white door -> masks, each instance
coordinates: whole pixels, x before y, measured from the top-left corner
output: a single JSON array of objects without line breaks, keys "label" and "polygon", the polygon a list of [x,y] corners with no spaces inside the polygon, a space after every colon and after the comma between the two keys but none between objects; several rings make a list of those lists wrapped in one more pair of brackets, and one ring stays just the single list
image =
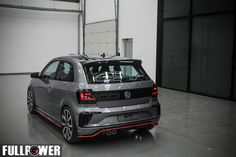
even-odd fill
[{"label": "white door", "polygon": [[124,57],[129,58],[133,58],[133,39],[131,38],[127,39],[123,39],[124,43],[123,41],[124,45]]}]

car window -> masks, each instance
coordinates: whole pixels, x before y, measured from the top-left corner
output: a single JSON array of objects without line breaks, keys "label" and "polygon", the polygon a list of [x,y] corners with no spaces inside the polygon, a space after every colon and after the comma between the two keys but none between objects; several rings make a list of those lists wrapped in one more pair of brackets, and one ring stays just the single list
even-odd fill
[{"label": "car window", "polygon": [[121,65],[120,67],[123,75],[133,77],[131,76],[136,76],[140,73],[131,65]]},{"label": "car window", "polygon": [[95,64],[88,64],[84,65],[86,72],[87,78],[89,83],[93,84],[106,83],[132,82],[139,81],[144,81],[149,79],[148,77],[142,68],[141,65],[137,64],[128,64],[122,63],[116,62],[118,63],[100,63],[99,65]]},{"label": "car window", "polygon": [[57,77],[57,79],[63,81],[67,81],[72,82],[74,79],[74,73],[72,64],[66,62],[62,62],[60,65]]},{"label": "car window", "polygon": [[47,66],[42,73],[42,77],[47,78],[54,79],[56,74],[57,69],[59,62],[60,61],[55,61],[53,62],[48,65]]}]

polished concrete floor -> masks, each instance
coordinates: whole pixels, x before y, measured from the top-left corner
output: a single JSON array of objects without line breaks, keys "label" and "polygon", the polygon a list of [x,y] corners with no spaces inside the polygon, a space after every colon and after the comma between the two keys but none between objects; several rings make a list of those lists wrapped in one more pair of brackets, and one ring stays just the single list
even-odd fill
[{"label": "polished concrete floor", "polygon": [[15,76],[0,76],[0,144],[62,144],[63,148],[63,156],[68,157],[79,156],[114,157],[118,156],[133,157],[131,156],[140,157],[183,157],[188,156],[195,157],[236,157],[236,103],[230,101],[170,90],[164,89],[160,89],[159,99],[162,107],[162,113],[160,122],[160,126],[156,127],[151,130],[149,134],[143,134],[135,132],[123,132],[116,136],[110,137],[99,137],[82,142],[74,145],[70,145],[66,143],[60,133],[59,129],[46,121],[38,115],[29,115],[26,106],[26,91],[28,83],[30,79],[28,75],[19,75]]}]

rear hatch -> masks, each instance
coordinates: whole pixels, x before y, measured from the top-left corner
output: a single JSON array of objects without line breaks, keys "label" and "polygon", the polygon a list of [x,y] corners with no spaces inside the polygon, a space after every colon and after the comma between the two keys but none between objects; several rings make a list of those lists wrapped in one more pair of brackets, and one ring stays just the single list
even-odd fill
[{"label": "rear hatch", "polygon": [[85,64],[84,65],[85,74],[87,78],[89,92],[87,89],[82,96],[87,97],[94,101],[98,107],[103,108],[115,107],[135,105],[142,104],[150,102],[153,97],[156,97],[157,93],[157,89],[154,85],[153,81],[149,77],[144,70],[141,65],[141,60],[108,60],[105,61],[93,62]]}]

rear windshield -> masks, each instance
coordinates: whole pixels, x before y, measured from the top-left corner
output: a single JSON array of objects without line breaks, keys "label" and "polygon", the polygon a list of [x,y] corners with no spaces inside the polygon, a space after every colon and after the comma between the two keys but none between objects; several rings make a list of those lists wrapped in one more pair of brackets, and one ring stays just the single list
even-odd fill
[{"label": "rear windshield", "polygon": [[149,78],[141,66],[141,64],[135,63],[130,63],[114,62],[110,63],[104,62],[105,63],[99,62],[95,62],[97,63],[93,63],[85,64],[84,66],[88,81],[91,84],[112,83],[120,83],[127,82],[144,81],[149,79]]}]

